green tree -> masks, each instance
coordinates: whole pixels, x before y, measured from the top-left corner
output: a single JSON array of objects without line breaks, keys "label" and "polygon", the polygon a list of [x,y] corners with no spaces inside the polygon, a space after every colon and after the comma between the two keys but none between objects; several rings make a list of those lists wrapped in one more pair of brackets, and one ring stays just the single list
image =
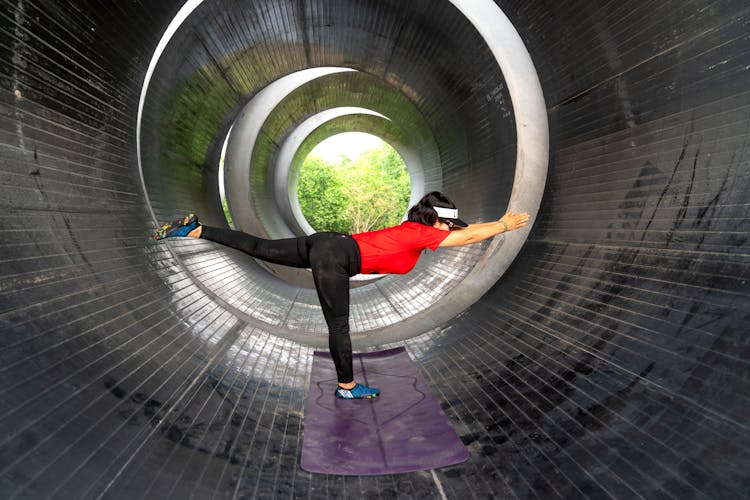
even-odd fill
[{"label": "green tree", "polygon": [[345,216],[346,200],[342,193],[343,186],[335,167],[318,156],[308,156],[302,166],[299,177],[298,190],[298,197],[302,213],[313,228],[319,231],[332,231],[349,233],[349,226]]},{"label": "green tree", "polygon": [[352,233],[369,231],[398,224],[406,211],[410,192],[409,176],[402,159],[394,149],[385,143],[379,146],[366,151],[350,165],[343,167],[347,181],[344,185],[344,192],[348,201],[347,215]]},{"label": "green tree", "polygon": [[410,194],[410,179],[402,159],[394,149],[384,143],[379,146],[366,151],[354,160],[342,155],[336,163],[331,164],[316,156],[309,156],[305,161],[300,174],[298,196],[303,214],[311,225],[318,231],[336,231],[346,233],[364,232],[398,224],[406,211]]}]

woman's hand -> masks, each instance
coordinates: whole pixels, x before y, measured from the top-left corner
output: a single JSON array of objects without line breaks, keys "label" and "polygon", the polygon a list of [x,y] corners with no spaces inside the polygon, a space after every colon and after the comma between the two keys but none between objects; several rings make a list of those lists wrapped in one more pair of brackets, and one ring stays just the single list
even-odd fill
[{"label": "woman's hand", "polygon": [[509,212],[508,212],[498,220],[500,223],[506,227],[505,231],[510,231],[524,227],[527,223],[529,219],[529,214],[524,212],[520,213]]}]

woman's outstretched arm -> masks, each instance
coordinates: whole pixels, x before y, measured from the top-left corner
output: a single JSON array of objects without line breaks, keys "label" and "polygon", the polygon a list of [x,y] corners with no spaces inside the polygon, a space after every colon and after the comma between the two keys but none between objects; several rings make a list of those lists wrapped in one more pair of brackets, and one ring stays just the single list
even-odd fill
[{"label": "woman's outstretched arm", "polygon": [[471,224],[465,228],[457,228],[453,230],[439,246],[444,247],[460,246],[475,243],[492,237],[507,231],[511,231],[523,227],[527,224],[529,217],[528,213],[520,213],[508,212],[497,221],[475,224]]}]

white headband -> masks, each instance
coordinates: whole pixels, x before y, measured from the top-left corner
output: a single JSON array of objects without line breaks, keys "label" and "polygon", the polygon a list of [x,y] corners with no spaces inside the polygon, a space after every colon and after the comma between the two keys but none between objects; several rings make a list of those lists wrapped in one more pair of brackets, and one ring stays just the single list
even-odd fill
[{"label": "white headband", "polygon": [[438,217],[442,218],[453,219],[458,219],[458,209],[452,209],[440,207],[433,207],[437,213]]}]

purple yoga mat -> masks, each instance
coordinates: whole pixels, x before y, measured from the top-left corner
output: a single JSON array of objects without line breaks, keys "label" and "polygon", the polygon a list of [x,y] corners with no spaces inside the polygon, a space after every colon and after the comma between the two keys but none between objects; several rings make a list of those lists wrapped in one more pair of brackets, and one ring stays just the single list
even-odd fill
[{"label": "purple yoga mat", "polygon": [[358,382],[381,389],[380,397],[367,400],[343,400],[335,398],[336,374],[330,355],[326,352],[314,352],[310,387],[306,409],[301,460],[301,468],[309,472],[342,475],[371,475],[401,473],[438,468],[462,462],[469,458],[469,454],[404,348],[400,347],[382,352],[354,354],[354,375]]}]

